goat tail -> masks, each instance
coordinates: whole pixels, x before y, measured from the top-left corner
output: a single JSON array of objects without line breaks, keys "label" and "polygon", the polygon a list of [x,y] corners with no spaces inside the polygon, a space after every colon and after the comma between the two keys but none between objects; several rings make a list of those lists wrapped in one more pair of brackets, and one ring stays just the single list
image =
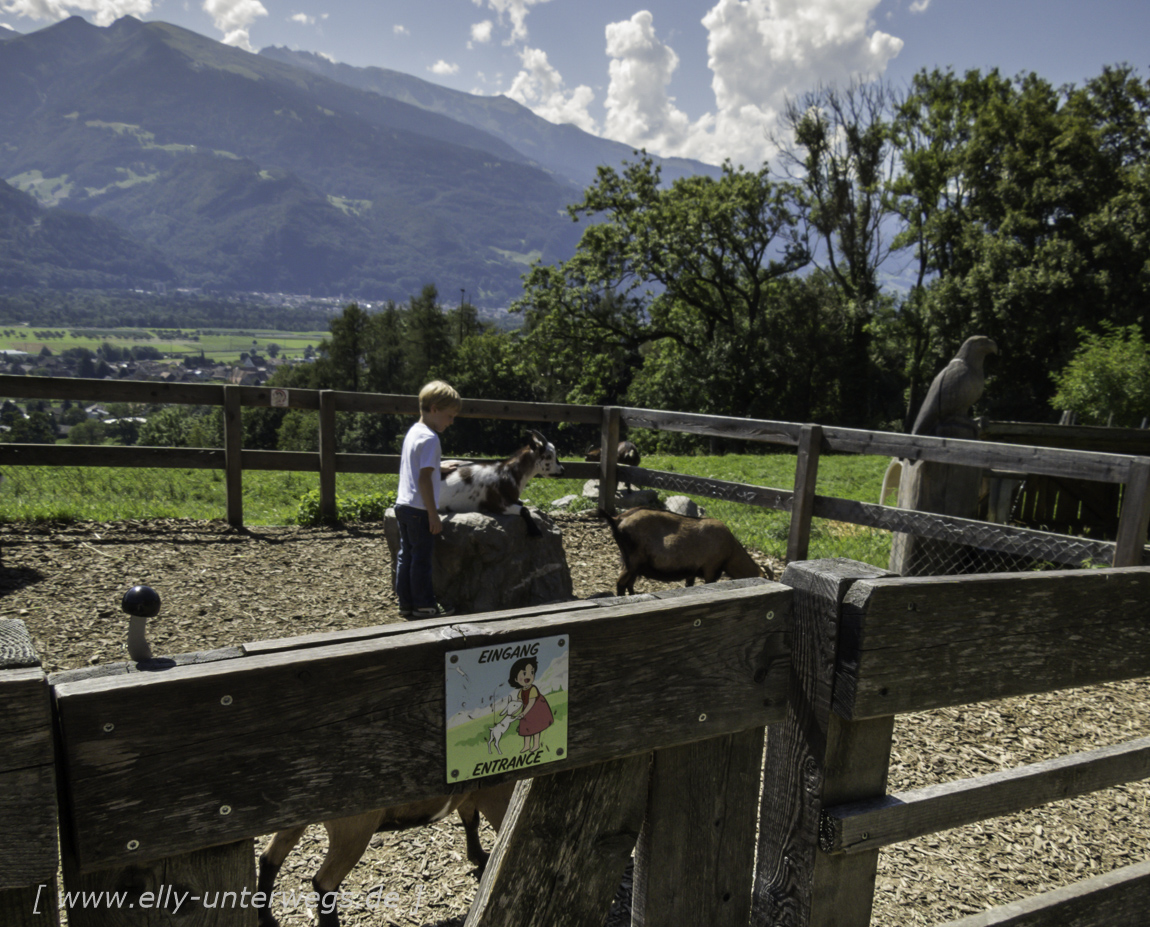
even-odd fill
[{"label": "goat tail", "polygon": [[619,529],[620,516],[612,514],[600,507],[596,511],[596,517],[602,519],[606,520],[610,529],[616,544],[621,544]]}]

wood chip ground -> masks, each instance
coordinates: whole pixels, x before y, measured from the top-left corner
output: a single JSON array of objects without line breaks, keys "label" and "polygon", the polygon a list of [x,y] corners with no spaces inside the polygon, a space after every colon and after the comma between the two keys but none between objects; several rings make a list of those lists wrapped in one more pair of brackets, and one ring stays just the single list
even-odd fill
[{"label": "wood chip ground", "polygon": [[[159,590],[164,605],[148,636],[157,655],[400,620],[393,593],[387,588],[389,559],[381,525],[312,529],[293,527],[231,529],[222,522],[162,521],[0,527],[0,617],[25,620],[47,672],[125,659],[126,620],[118,605],[127,588],[142,582]],[[1149,789],[1146,781],[913,841],[882,852],[873,921],[874,925],[933,925],[1150,858]],[[889,788],[893,792],[986,773],[1150,735],[1150,690],[1145,679],[1125,683],[904,716],[897,720]],[[455,927],[462,924],[476,885],[457,818],[428,828],[378,836],[345,884],[350,901],[343,908],[343,923],[352,927]],[[584,516],[558,516],[577,597],[613,591],[618,556],[604,523]],[[326,833],[316,825],[287,860],[277,888],[306,892],[326,846]],[[303,906],[280,910],[283,927],[310,924]],[[611,927],[627,923],[626,884],[608,921]],[[637,592],[658,587],[640,580]]]}]

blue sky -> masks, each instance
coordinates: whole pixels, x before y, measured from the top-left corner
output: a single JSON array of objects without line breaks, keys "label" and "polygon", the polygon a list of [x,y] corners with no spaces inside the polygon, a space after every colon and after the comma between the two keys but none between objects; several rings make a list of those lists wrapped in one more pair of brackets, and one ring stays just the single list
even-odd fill
[{"label": "blue sky", "polygon": [[921,68],[998,69],[1007,75],[1033,70],[1055,84],[1084,81],[1109,64],[1125,62],[1150,75],[1150,4],[1144,0],[761,0],[721,0],[694,4],[677,0],[649,0],[629,5],[619,0],[323,0],[0,0],[0,24],[27,33],[71,14],[104,26],[122,15],[172,22],[249,50],[275,45],[317,52],[351,65],[388,67],[472,93],[506,93],[543,116],[667,156],[681,155],[719,164],[724,158],[755,166],[773,153],[768,139],[784,100],[825,83],[843,84],[853,77],[886,77],[900,86]]}]

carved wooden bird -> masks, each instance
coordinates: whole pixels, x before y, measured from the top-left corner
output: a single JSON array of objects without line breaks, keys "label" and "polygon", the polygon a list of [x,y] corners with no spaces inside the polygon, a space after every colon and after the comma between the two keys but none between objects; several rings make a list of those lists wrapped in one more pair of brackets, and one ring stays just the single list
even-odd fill
[{"label": "carved wooden bird", "polygon": [[985,386],[984,363],[986,355],[999,353],[995,342],[988,337],[979,335],[968,338],[960,348],[957,355],[933,380],[913,426],[912,435],[937,435],[939,425],[949,423],[969,423],[968,410],[982,395]]}]

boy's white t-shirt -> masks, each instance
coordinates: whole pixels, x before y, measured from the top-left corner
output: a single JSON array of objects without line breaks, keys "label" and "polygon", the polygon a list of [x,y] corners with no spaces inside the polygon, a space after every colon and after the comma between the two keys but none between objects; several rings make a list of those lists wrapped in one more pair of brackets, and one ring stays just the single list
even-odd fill
[{"label": "boy's white t-shirt", "polygon": [[410,428],[405,437],[401,454],[401,465],[397,495],[397,504],[410,506],[422,509],[426,508],[419,490],[418,481],[420,471],[427,467],[433,467],[435,471],[432,482],[435,505],[437,509],[440,492],[440,481],[439,476],[441,456],[440,440],[436,432],[422,422],[418,422]]}]

